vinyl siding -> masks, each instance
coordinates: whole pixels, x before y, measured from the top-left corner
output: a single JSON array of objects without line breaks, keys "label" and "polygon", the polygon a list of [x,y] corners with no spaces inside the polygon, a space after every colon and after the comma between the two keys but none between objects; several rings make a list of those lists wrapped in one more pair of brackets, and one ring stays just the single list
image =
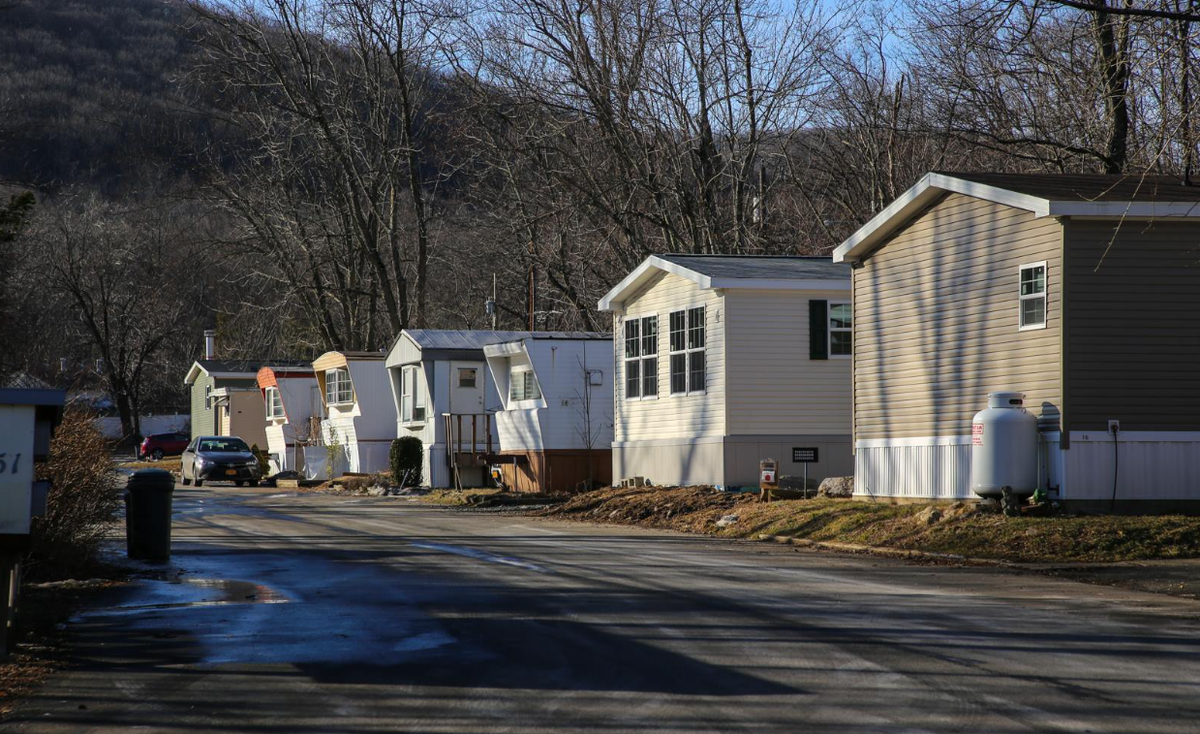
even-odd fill
[{"label": "vinyl siding", "polygon": [[[927,211],[872,254],[854,274],[854,422],[856,439],[969,435],[972,416],[985,406],[988,392],[1015,389],[1026,393],[1026,406],[1055,428],[1062,401],[1060,370],[1060,316],[1062,225],[1050,218],[1036,219],[1031,213],[953,193]],[[1047,328],[1020,332],[1018,318],[1019,266],[1044,260],[1047,264]]]},{"label": "vinyl siding", "polygon": [[810,359],[809,326],[809,301],[814,299],[848,303],[851,291],[779,291],[730,289],[725,292],[727,361],[727,421],[729,434],[851,434],[851,360],[846,358]]},{"label": "vinyl siding", "polygon": [[[701,289],[691,281],[672,274],[664,273],[649,283],[642,291],[626,301],[625,315],[614,317],[614,432],[616,442],[670,438],[689,438],[725,434],[725,379],[723,298],[714,291]],[[669,312],[702,305],[706,307],[706,389],[704,395],[670,396],[669,384]],[[625,400],[623,318],[638,318],[652,314],[658,315],[658,398],[649,400]]]},{"label": "vinyl siding", "polygon": [[205,399],[205,388],[213,385],[213,379],[206,373],[201,371],[191,386],[191,434],[193,438],[202,435],[212,435],[215,431],[215,418],[214,411],[206,408]]},{"label": "vinyl siding", "polygon": [[1200,382],[1195,375],[1200,355],[1200,269],[1197,264],[1200,247],[1200,223],[1127,221],[1128,222],[1072,221],[1067,224],[1068,303],[1067,353],[1067,425],[1072,431],[1106,430],[1108,419],[1120,419],[1122,431],[1200,431]]}]

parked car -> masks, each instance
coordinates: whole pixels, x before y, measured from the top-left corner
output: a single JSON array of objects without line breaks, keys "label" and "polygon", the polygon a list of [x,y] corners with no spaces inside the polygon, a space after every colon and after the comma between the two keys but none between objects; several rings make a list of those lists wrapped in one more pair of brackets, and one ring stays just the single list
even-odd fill
[{"label": "parked car", "polygon": [[168,455],[180,455],[187,448],[190,438],[189,434],[181,433],[163,433],[149,435],[144,438],[139,448],[139,458],[159,460]]},{"label": "parked car", "polygon": [[199,436],[188,444],[181,457],[181,468],[182,484],[187,485],[193,483],[197,486],[202,486],[204,481],[233,481],[236,486],[256,486],[261,477],[259,461],[242,439],[234,436]]}]

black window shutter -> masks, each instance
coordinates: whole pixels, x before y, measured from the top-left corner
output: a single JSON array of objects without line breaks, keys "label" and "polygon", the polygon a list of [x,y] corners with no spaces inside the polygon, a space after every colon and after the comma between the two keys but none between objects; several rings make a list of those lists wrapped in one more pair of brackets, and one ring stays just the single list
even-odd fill
[{"label": "black window shutter", "polygon": [[810,349],[810,360],[828,360],[828,302],[824,300],[809,300]]}]

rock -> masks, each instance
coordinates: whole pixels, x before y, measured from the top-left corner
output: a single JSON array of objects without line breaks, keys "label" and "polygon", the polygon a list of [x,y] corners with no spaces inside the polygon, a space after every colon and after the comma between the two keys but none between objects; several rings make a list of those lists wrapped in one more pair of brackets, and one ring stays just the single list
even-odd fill
[{"label": "rock", "polygon": [[930,505],[916,515],[917,520],[924,524],[929,525],[935,524],[941,520],[943,516],[943,512],[937,507]]},{"label": "rock", "polygon": [[818,490],[818,496],[836,498],[847,498],[852,497],[854,488],[854,476],[848,476],[846,477],[830,477],[823,480],[820,484]]},{"label": "rock", "polygon": [[739,521],[739,516],[730,514],[732,515],[726,515],[716,521],[717,527],[724,528]]},{"label": "rock", "polygon": [[387,496],[390,492],[389,488],[381,485],[375,485],[370,487],[366,490],[366,494],[370,496]]}]

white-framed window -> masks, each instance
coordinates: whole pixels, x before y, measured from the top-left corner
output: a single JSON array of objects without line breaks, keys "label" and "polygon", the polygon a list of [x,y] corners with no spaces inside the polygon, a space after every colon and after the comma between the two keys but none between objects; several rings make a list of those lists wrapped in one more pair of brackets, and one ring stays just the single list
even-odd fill
[{"label": "white-framed window", "polygon": [[344,368],[334,368],[326,372],[326,402],[331,405],[338,405],[353,403],[353,389],[348,370]]},{"label": "white-framed window", "polygon": [[706,335],[705,306],[699,306],[669,313],[669,337],[670,395],[682,395],[702,393],[706,390]]},{"label": "white-framed window", "polygon": [[658,342],[657,315],[626,318],[624,325],[626,399],[656,398],[658,394],[658,368],[657,364]]},{"label": "white-framed window", "polygon": [[510,389],[509,398],[511,402],[526,400],[536,400],[541,398],[540,388],[535,375],[530,368],[511,371],[510,377]]},{"label": "white-framed window", "polygon": [[1047,316],[1047,262],[1040,262],[1021,265],[1019,272],[1019,330],[1045,329]]},{"label": "white-framed window", "polygon": [[209,385],[205,385],[204,392],[205,410],[212,410],[212,386],[210,383]]},{"label": "white-framed window", "polygon": [[270,419],[285,418],[285,413],[280,390],[276,387],[269,387],[265,389],[266,405],[266,417]]},{"label": "white-framed window", "polygon": [[828,305],[828,353],[831,358],[851,357],[852,353],[852,308],[850,302],[836,302],[830,301]]},{"label": "white-framed window", "polygon": [[407,365],[402,368],[401,375],[401,419],[406,423],[423,422],[425,418],[425,404],[424,393],[421,387],[421,374],[419,365]]},{"label": "white-framed window", "polygon": [[457,371],[458,387],[463,388],[475,388],[477,385],[477,378],[478,368],[459,367]]}]

